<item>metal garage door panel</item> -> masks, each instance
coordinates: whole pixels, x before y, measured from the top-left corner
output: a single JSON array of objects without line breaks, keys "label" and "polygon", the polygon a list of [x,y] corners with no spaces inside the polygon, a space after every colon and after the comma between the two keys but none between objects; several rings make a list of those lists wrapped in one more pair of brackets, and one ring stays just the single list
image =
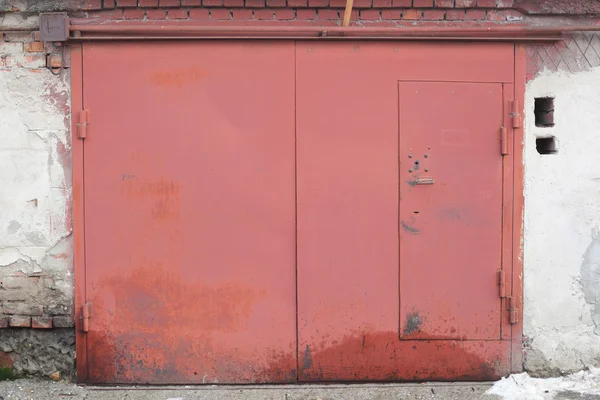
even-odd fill
[{"label": "metal garage door panel", "polygon": [[502,225],[502,159],[500,143],[500,128],[503,123],[503,88],[501,84],[486,83],[400,82],[399,87],[400,188],[400,333],[402,339],[500,339],[501,319],[501,302],[498,292],[497,272],[501,265]]},{"label": "metal garage door panel", "polygon": [[[401,339],[399,332],[401,320],[399,283],[401,234],[399,211],[401,178],[398,167],[402,162],[399,139],[398,81],[404,79],[460,81],[475,77],[490,82],[510,81],[513,75],[512,46],[508,44],[452,44],[336,42],[306,42],[297,44],[297,213],[298,235],[298,377],[302,381],[481,380],[498,378],[510,370],[510,341],[479,339],[493,335],[492,328],[471,340],[448,338],[444,340]],[[439,108],[421,104],[414,115],[422,121],[438,118]],[[484,302],[492,295],[500,305],[494,272],[483,285],[491,291],[484,295]],[[497,124],[492,159],[501,166],[499,132]],[[500,121],[503,106],[499,102],[492,121]],[[493,176],[488,184],[501,191],[502,184]],[[427,287],[427,282],[415,282],[414,291]],[[491,142],[486,141],[483,151],[489,157]],[[501,57],[503,62],[492,65],[487,60]],[[498,233],[493,222],[490,228],[494,239]],[[497,328],[499,323],[495,314],[489,317]],[[492,82],[489,87],[495,90],[500,86]],[[492,252],[499,255],[500,245]]]},{"label": "metal garage door panel", "polygon": [[294,43],[174,42],[168,43],[85,44],[84,49],[84,107],[90,110],[91,119],[85,144],[85,211],[86,297],[93,307],[88,339],[89,381],[105,383],[142,383],[283,382],[296,380],[294,93]]}]

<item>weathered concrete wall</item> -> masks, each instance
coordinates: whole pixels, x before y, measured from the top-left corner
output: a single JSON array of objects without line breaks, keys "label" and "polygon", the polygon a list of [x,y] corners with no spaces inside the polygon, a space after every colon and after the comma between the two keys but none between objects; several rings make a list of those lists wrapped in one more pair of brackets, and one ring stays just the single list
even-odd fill
[{"label": "weathered concrete wall", "polygon": [[[526,93],[525,167],[524,282],[524,334],[526,338],[526,370],[539,375],[550,375],[577,370],[593,365],[600,366],[600,66],[586,71],[574,73],[547,70],[528,83]],[[555,127],[536,127],[534,115],[534,98],[547,96],[555,99]],[[558,154],[540,155],[536,149],[536,137],[556,136]]]},{"label": "weathered concrete wall", "polygon": [[[3,32],[0,43],[0,367],[14,365],[16,371],[26,373],[69,373],[69,368],[61,357],[52,356],[51,346],[59,354],[73,354],[72,329],[58,329],[73,327],[73,287],[70,200],[71,196],[69,80],[68,69],[54,74],[46,67],[46,52],[53,50],[34,40],[35,34]],[[40,331],[34,334],[26,329],[30,327]],[[45,347],[43,352],[31,351]]]}]

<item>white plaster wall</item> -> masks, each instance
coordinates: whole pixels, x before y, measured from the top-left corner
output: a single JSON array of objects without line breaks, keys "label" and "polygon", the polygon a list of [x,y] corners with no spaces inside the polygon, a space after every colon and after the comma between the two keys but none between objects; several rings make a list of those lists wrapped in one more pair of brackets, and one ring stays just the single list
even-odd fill
[{"label": "white plaster wall", "polygon": [[[600,67],[576,74],[544,72],[528,83],[526,89],[524,257],[524,308],[525,368],[534,374],[549,375],[578,370],[588,366],[600,364]],[[550,96],[555,98],[555,128],[540,128],[535,126],[534,109],[534,98]],[[559,154],[541,155],[536,151],[536,137],[556,136]]]},{"label": "white plaster wall", "polygon": [[[6,64],[12,59],[12,66],[0,68],[0,314],[10,314],[8,302],[17,302],[19,313],[26,315],[69,315],[72,311],[73,287],[70,203],[71,191],[70,146],[68,138],[69,132],[69,77],[66,71],[54,76],[50,70],[33,65],[22,65],[20,60],[26,63],[30,55],[23,54],[23,42],[0,42],[0,51]],[[44,310],[42,314],[33,306],[41,306]]]}]

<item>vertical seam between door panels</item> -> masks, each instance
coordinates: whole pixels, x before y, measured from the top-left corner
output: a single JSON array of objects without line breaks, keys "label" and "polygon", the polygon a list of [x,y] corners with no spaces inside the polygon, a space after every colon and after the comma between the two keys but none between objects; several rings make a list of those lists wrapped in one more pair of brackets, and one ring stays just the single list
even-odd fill
[{"label": "vertical seam between door panels", "polygon": [[[502,202],[501,209],[501,229],[500,268],[502,273],[506,274],[505,265],[505,259],[504,250],[506,243],[504,228],[504,224],[506,216],[505,202],[506,186],[506,165],[507,163],[506,156],[501,154],[502,181],[501,182],[502,186],[501,195]],[[509,129],[505,125],[506,120],[505,115],[506,110],[505,84],[501,83],[501,115],[500,119],[501,123],[501,129]],[[504,326],[504,319],[509,315],[505,315],[503,303],[506,301],[500,296],[500,340],[503,340]]]},{"label": "vertical seam between door panels", "polygon": [[296,327],[295,331],[296,337],[296,382],[298,382],[300,373],[299,366],[299,314],[298,287],[299,283],[298,278],[298,202],[298,181],[297,177],[298,173],[297,138],[297,41],[293,41],[294,49],[294,188],[295,194],[294,198],[295,226],[295,296],[296,318]]},{"label": "vertical seam between door panels", "polygon": [[400,107],[400,93],[401,81],[396,81],[397,91],[397,135],[396,133],[397,141],[397,188],[398,202],[396,211],[397,215],[396,221],[398,250],[398,267],[397,265],[398,277],[397,287],[398,289],[398,299],[397,303],[398,309],[397,319],[398,329],[398,336],[400,340],[402,337],[401,314],[402,314],[401,301],[401,239],[400,220],[401,216],[400,212],[401,194],[400,184],[401,185],[400,177],[401,163],[400,154],[401,150],[400,145],[401,127],[400,114],[401,116]]},{"label": "vertical seam between door panels", "polygon": [[[86,182],[85,175],[85,141],[82,141],[82,196],[83,232],[80,233],[83,235],[82,241],[83,245],[83,261],[84,263],[83,268],[78,269],[83,272],[83,304],[87,303],[87,268],[86,233],[86,207],[85,192],[86,194],[85,186]],[[81,95],[81,109],[85,109],[85,86],[84,72],[85,68],[84,63],[85,58],[84,54],[86,46],[82,44],[81,49]],[[86,380],[89,381],[89,345],[88,334],[85,335],[86,363]],[[76,318],[75,325],[77,330],[77,309],[75,313]],[[72,118],[73,116],[73,110],[71,110]],[[80,112],[81,110],[76,110]]]}]

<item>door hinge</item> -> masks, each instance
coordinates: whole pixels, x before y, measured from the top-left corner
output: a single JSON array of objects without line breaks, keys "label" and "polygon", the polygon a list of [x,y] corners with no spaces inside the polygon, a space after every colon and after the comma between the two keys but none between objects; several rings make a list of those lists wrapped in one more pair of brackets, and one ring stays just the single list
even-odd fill
[{"label": "door hinge", "polygon": [[85,139],[87,136],[87,129],[89,122],[89,110],[85,109],[80,111],[79,116],[79,120],[77,124],[77,135],[79,139]]},{"label": "door hinge", "polygon": [[81,313],[80,318],[79,316],[80,322],[80,330],[83,332],[88,332],[89,330],[89,322],[91,315],[91,303],[88,302],[82,306]]},{"label": "door hinge", "polygon": [[509,153],[509,144],[508,135],[506,127],[502,126],[501,129],[501,154],[504,155],[508,155]]},{"label": "door hinge", "polygon": [[518,310],[516,306],[516,301],[514,297],[507,297],[508,308],[509,320],[510,324],[517,324],[518,322]]},{"label": "door hinge", "polygon": [[523,117],[519,108],[519,102],[515,100],[510,102],[511,104],[511,111],[510,115],[512,119],[513,123],[513,128],[520,128],[522,127]]},{"label": "door hinge", "polygon": [[506,276],[504,270],[498,270],[498,276],[499,294],[500,298],[504,298],[507,297],[506,294]]}]

